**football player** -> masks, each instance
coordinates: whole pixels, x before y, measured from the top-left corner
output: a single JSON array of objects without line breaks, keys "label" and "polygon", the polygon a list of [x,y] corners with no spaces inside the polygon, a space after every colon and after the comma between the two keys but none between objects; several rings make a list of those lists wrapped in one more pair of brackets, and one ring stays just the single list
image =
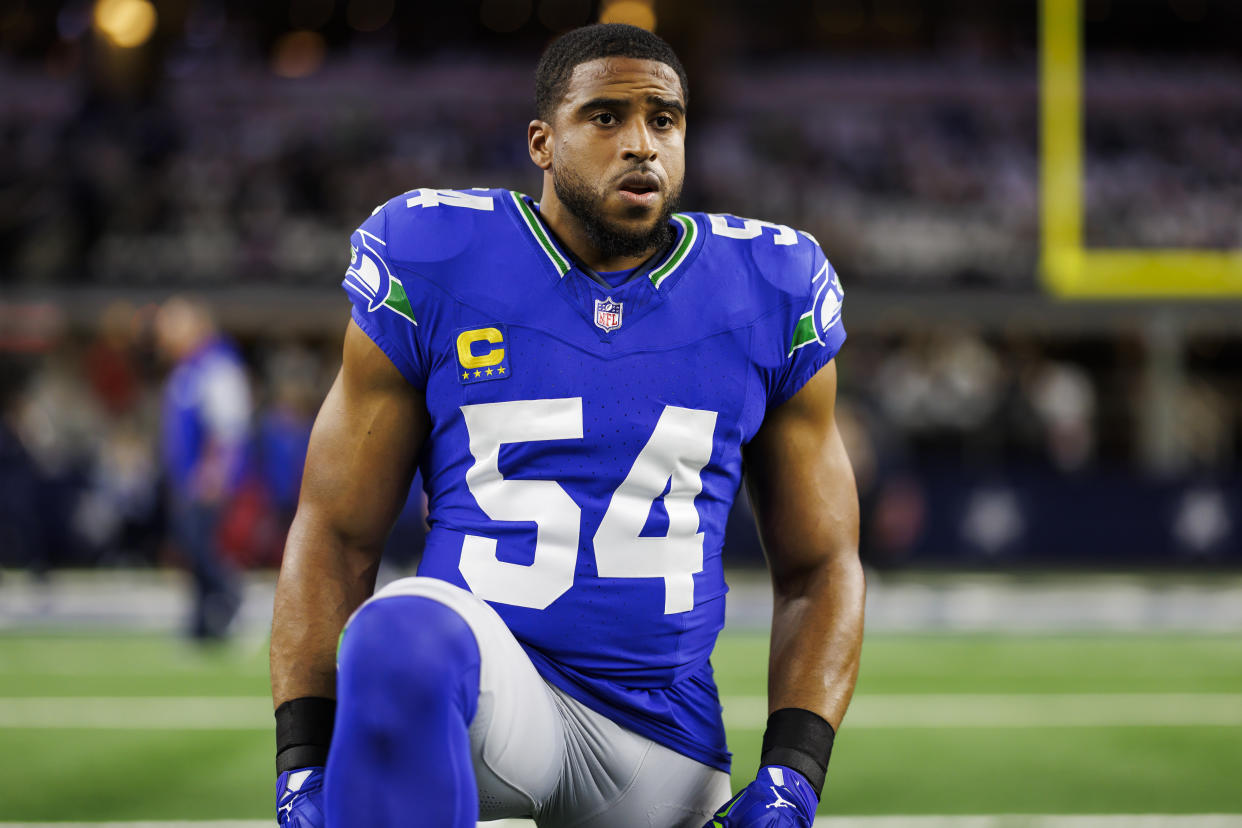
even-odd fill
[{"label": "football player", "polygon": [[[864,580],[857,556],[857,500],[853,477],[834,419],[835,355],[843,343],[841,283],[814,238],[785,226],[727,215],[675,212],[683,181],[688,89],[685,71],[666,42],[640,28],[603,23],[572,31],[552,43],[539,62],[528,152],[544,176],[540,200],[502,189],[414,189],[382,205],[354,232],[344,286],[353,307],[340,372],[318,416],[277,592],[271,654],[282,825],[469,827],[481,818],[532,817],[541,827],[810,826],[821,793],[833,740],[854,688],[861,644]],[[774,585],[767,730],[756,780],[730,800],[730,759],[709,657],[724,620],[723,535],[730,504],[744,479],[750,490]],[[429,497],[429,533],[418,573],[372,594],[382,543],[418,465]]]}]

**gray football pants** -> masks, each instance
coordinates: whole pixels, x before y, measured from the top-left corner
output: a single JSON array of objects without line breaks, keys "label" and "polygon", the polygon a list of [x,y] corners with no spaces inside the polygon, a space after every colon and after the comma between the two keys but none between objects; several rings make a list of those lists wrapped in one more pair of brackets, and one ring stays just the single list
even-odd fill
[{"label": "gray football pants", "polygon": [[435,578],[412,577],[399,580],[379,591],[370,601],[398,595],[428,597],[460,614],[474,634],[480,655],[480,685],[477,712],[469,728],[473,764],[479,790],[480,820],[520,817],[532,817],[540,828],[701,828],[730,795],[729,776],[628,730],[588,708],[543,680],[499,615],[483,601],[465,590]]}]

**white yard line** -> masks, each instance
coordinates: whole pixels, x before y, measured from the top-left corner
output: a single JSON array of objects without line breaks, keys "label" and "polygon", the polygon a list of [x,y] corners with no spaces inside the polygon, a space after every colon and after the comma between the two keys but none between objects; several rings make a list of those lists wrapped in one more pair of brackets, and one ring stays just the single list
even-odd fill
[{"label": "white yard line", "polygon": [[0,699],[0,727],[42,729],[183,730],[252,730],[274,728],[274,722],[270,698],[264,696],[242,697],[205,697],[36,697]]},{"label": "white yard line", "polygon": [[[1242,694],[1202,693],[1136,694],[904,694],[860,696],[853,701],[846,720],[847,728],[933,728],[1170,727],[1189,726],[1242,727]],[[190,730],[262,730],[274,727],[269,699],[265,696],[231,697],[201,696],[195,697],[45,697],[0,698],[0,728],[27,729]],[[763,729],[767,714],[766,699],[758,696],[735,696],[724,698],[724,722],[732,729]]]},{"label": "white yard line", "polygon": [[[1004,574],[948,575],[872,573],[868,582],[867,609],[868,632],[898,631],[922,634],[931,631],[970,631],[1000,633],[1110,631],[1196,631],[1235,634],[1242,625],[1242,578],[1231,575],[1178,575],[1165,572],[1157,575],[1060,575],[1028,577]],[[0,582],[0,631],[22,632],[37,629],[68,631],[82,629],[176,632],[184,621],[187,591],[182,574],[173,570],[56,570],[48,581],[37,580],[24,571],[10,570]],[[771,586],[762,570],[729,570],[730,593],[727,610],[729,628],[767,630],[771,616]],[[270,626],[274,572],[248,575],[240,627],[266,637]],[[382,582],[405,573],[384,572]]]},{"label": "white yard line", "polygon": [[[1007,728],[1173,726],[1242,726],[1242,694],[1202,693],[1136,693],[1126,694],[878,694],[858,696],[849,707],[844,726],[848,728]],[[738,729],[761,729],[766,722],[767,704],[763,697],[727,697],[724,702],[725,725]]]},{"label": "white yard line", "polygon": [[[1102,814],[1098,815],[1018,815],[860,816],[840,817],[820,816],[815,822],[815,828],[1241,828],[1242,814],[1192,814],[1186,815]],[[274,820],[263,820],[92,822],[2,822],[0,828],[274,828]],[[534,822],[514,819],[480,823],[478,828],[534,828]]]}]

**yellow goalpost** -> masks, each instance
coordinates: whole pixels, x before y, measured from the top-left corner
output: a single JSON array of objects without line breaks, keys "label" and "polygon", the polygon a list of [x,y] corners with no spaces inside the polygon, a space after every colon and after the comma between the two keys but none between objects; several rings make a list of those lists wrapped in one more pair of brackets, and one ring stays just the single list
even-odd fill
[{"label": "yellow goalpost", "polygon": [[1045,284],[1053,295],[1066,299],[1115,298],[1185,298],[1242,297],[1242,250],[1218,251],[1186,249],[1088,249],[1083,242],[1083,126],[1082,61],[1083,49],[1081,0],[1041,0],[1040,71],[1041,140],[1041,271]]}]

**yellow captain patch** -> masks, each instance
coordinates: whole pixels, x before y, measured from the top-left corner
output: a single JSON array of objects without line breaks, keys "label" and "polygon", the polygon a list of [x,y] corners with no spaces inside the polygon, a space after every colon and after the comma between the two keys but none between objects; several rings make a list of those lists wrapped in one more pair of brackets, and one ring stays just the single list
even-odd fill
[{"label": "yellow captain patch", "polygon": [[459,367],[459,378],[464,384],[487,380],[504,378],[510,375],[508,353],[503,325],[487,327],[466,329],[459,332],[456,338],[456,354]]}]

